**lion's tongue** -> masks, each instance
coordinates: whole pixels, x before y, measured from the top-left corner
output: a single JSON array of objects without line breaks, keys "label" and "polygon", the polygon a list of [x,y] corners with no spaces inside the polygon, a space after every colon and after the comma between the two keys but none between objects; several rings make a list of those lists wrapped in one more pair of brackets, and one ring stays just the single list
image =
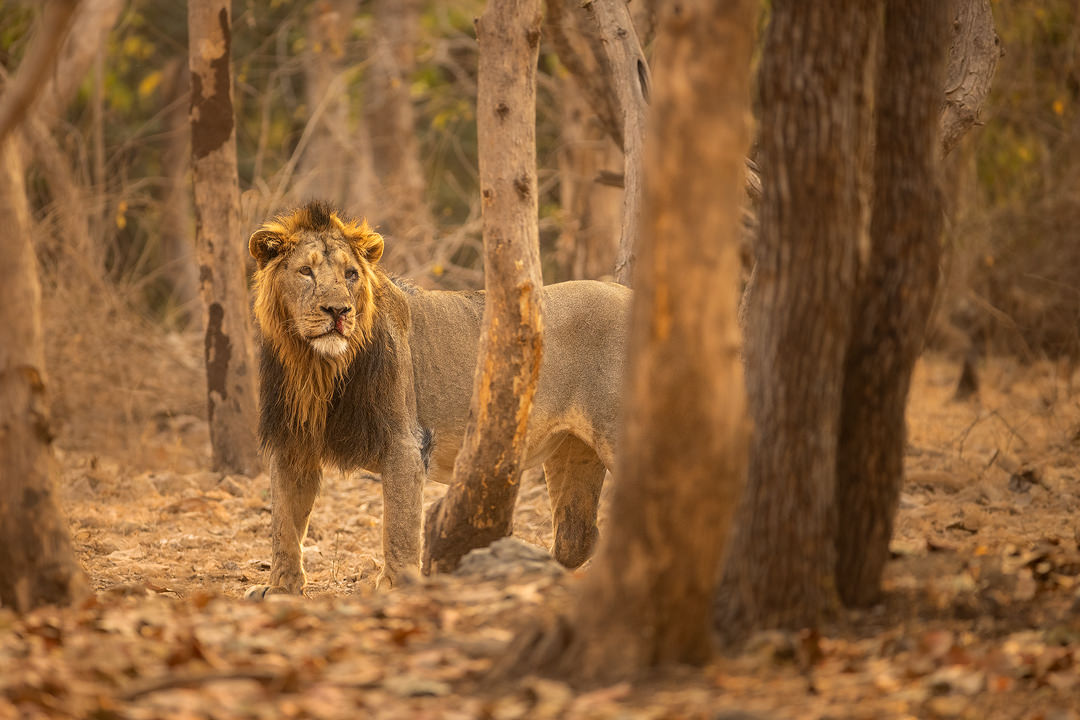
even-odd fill
[{"label": "lion's tongue", "polygon": [[335,329],[339,334],[344,335],[345,321],[345,316],[338,316],[335,320]]}]

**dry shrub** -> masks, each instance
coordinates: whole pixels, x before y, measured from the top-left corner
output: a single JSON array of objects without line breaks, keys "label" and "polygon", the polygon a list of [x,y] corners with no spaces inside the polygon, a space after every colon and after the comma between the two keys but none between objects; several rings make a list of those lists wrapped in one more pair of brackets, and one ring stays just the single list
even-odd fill
[{"label": "dry shrub", "polygon": [[974,329],[989,351],[1011,353],[1028,360],[1043,357],[1080,359],[1080,289],[1077,284],[1080,273],[1080,244],[1076,242],[1075,230],[1080,224],[1080,202],[1062,193],[1044,199],[1022,213],[1006,213],[991,225],[990,252],[977,265],[973,279],[976,296],[985,300]]},{"label": "dry shrub", "polygon": [[201,339],[197,332],[166,331],[163,323],[139,311],[140,288],[121,286],[81,275],[66,258],[55,258],[42,268],[45,347],[50,384],[53,427],[60,449],[124,456],[132,465],[157,466],[170,461],[169,447],[189,455],[205,453],[205,377],[202,365]]}]

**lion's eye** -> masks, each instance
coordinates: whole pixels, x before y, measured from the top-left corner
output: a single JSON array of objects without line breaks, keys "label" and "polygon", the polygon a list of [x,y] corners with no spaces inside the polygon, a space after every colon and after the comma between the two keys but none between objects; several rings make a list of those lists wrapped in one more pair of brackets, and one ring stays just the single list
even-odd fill
[{"label": "lion's eye", "polygon": [[299,269],[299,274],[309,277],[313,277],[313,272],[311,266],[304,266]]},{"label": "lion's eye", "polygon": [[354,268],[349,268],[345,273],[346,279],[350,282],[355,282],[359,277],[358,271]]}]

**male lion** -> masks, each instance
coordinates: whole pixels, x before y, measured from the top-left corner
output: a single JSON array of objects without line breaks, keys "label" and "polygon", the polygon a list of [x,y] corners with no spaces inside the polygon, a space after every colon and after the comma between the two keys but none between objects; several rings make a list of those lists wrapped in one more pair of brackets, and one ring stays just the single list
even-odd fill
[{"label": "male lion", "polygon": [[[386,274],[378,265],[384,240],[365,223],[344,218],[325,203],[315,202],[269,221],[251,236],[248,248],[257,261],[255,313],[262,335],[260,437],[271,458],[272,554],[270,585],[250,588],[249,598],[277,592],[303,593],[301,546],[326,461],[345,470],[362,468],[381,473],[384,500],[383,519],[384,567],[376,583],[390,586],[419,570],[423,484],[429,464],[435,479],[449,480],[468,418],[485,298],[485,293],[424,291]],[[630,290],[616,284],[580,280],[545,287],[544,355],[527,432],[527,465],[544,464],[553,517],[555,558],[570,568],[584,563],[595,545],[597,504],[605,473],[613,464],[624,349],[628,331]]]}]

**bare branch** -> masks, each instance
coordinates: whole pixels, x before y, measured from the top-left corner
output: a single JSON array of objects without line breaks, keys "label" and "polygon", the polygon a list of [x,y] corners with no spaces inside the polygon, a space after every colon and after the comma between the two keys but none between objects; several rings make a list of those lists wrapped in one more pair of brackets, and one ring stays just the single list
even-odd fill
[{"label": "bare branch", "polygon": [[79,0],[54,0],[47,4],[38,29],[24,59],[0,100],[0,143],[4,140],[9,132],[20,123],[39,93],[44,79],[56,61],[57,53],[70,27],[70,22]]}]

